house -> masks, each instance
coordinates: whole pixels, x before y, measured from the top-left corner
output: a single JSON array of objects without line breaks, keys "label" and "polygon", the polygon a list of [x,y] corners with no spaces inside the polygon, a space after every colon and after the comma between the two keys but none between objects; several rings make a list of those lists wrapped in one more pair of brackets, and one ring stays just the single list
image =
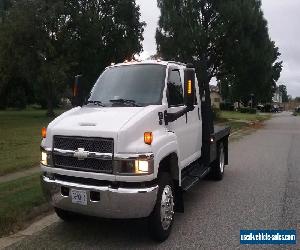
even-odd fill
[{"label": "house", "polygon": [[222,98],[220,94],[220,92],[218,86],[210,85],[210,93],[211,103],[212,107],[219,109],[220,109],[220,103],[222,102]]},{"label": "house", "polygon": [[276,90],[274,94],[272,99],[273,103],[277,104],[281,104],[282,102],[282,92],[278,89],[280,88],[276,87]]}]

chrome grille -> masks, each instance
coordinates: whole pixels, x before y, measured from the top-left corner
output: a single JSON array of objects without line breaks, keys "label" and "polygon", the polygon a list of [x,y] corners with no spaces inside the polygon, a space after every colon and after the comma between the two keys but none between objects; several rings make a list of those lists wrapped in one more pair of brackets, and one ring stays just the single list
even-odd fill
[{"label": "chrome grille", "polygon": [[[78,137],[58,136],[54,136],[53,145],[53,161],[54,167],[59,168],[81,171],[92,172],[113,173],[113,168],[112,163],[114,143],[113,144],[113,139],[106,138]],[[74,157],[74,153],[79,149],[83,150],[88,153],[88,158],[81,159]],[[100,155],[103,154],[103,157]]]},{"label": "chrome grille", "polygon": [[55,167],[73,170],[82,171],[99,172],[108,173],[112,173],[112,160],[101,160],[90,158],[85,159],[83,160],[79,160],[73,157],[68,156],[56,155],[54,153],[53,159]]},{"label": "chrome grille", "polygon": [[87,151],[93,152],[108,153],[113,153],[113,139],[105,138],[82,137],[76,137],[58,136],[54,136],[54,140],[53,144],[54,148],[56,148],[66,150],[76,150],[79,148],[83,148]]}]

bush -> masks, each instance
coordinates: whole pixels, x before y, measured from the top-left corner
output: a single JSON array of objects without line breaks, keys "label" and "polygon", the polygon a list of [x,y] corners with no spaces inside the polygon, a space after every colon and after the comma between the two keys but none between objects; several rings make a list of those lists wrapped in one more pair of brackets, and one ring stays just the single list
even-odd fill
[{"label": "bush", "polygon": [[225,111],[234,111],[234,105],[231,103],[220,103],[220,110]]},{"label": "bush", "polygon": [[248,108],[241,108],[238,110],[242,113],[256,114],[257,112],[257,110],[256,109],[247,107]]},{"label": "bush", "polygon": [[256,114],[257,112],[258,111],[254,108],[250,108],[249,111],[250,114]]},{"label": "bush", "polygon": [[248,108],[239,108],[239,112],[244,113],[248,113]]},{"label": "bush", "polygon": [[26,108],[27,101],[26,92],[25,94],[25,89],[22,87],[16,87],[14,90],[9,93],[7,99],[8,101],[7,106],[9,107],[16,108],[21,110]]}]

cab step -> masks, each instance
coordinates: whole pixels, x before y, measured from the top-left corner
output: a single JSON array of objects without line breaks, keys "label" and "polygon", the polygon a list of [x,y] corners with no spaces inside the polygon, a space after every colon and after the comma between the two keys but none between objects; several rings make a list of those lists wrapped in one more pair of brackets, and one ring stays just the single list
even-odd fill
[{"label": "cab step", "polygon": [[182,181],[182,188],[184,191],[188,191],[191,188],[196,184],[198,183],[200,179],[199,177],[189,176],[185,176]]},{"label": "cab step", "polygon": [[190,189],[200,181],[203,177],[207,175],[210,170],[210,167],[205,169],[203,166],[198,163],[194,163],[187,169],[189,170],[183,173],[182,174],[182,181],[181,185],[183,190],[186,191]]}]

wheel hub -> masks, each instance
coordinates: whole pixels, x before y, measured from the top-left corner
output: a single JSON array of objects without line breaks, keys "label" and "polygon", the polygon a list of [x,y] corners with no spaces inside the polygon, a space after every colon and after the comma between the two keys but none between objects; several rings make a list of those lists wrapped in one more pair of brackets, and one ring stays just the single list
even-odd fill
[{"label": "wheel hub", "polygon": [[161,206],[161,212],[160,210],[161,220],[162,226],[164,230],[167,230],[170,226],[172,222],[174,213],[174,200],[172,192],[172,188],[168,185],[166,185],[162,193]]}]

